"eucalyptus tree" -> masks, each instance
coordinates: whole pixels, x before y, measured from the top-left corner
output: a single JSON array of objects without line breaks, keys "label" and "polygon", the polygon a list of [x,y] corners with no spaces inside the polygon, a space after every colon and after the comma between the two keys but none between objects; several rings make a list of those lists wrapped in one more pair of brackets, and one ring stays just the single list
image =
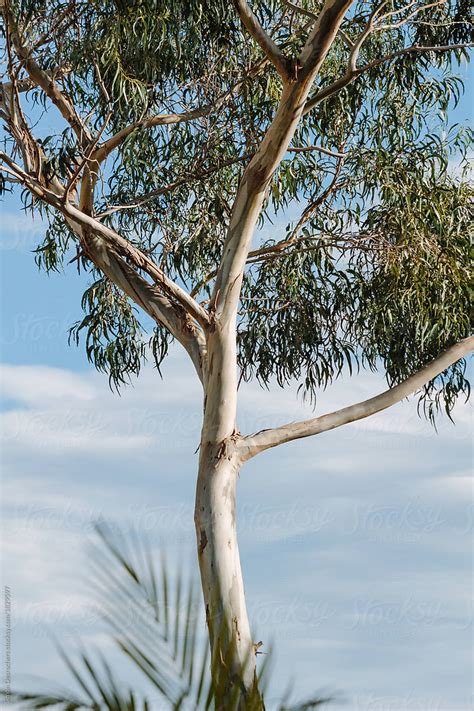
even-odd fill
[{"label": "eucalyptus tree", "polygon": [[[466,126],[450,126],[448,115],[464,89],[457,68],[467,60],[471,28],[466,0],[258,0],[251,6],[244,0],[137,0],[2,0],[4,55],[1,112],[6,132],[1,153],[3,191],[20,188],[24,206],[40,213],[48,224],[43,242],[35,248],[38,265],[50,272],[67,264],[91,274],[83,300],[84,317],[72,329],[73,340],[84,335],[88,358],[118,387],[138,372],[148,352],[160,367],[172,339],[185,348],[203,388],[203,419],[195,507],[197,545],[218,706],[224,709],[232,689],[239,688],[241,708],[262,705],[256,683],[254,646],[246,610],[235,519],[237,477],[243,463],[270,447],[320,433],[375,413],[414,393],[431,421],[442,406],[450,413],[459,394],[468,395],[464,358],[473,346],[469,323],[468,259],[471,188],[461,168],[471,142]],[[295,380],[312,399],[342,373],[361,367],[385,371],[389,389],[369,400],[302,422],[282,425],[252,434],[240,432],[236,416],[239,379],[283,385]],[[143,331],[143,313],[154,326],[148,346]],[[56,128],[45,136],[45,121]]]}]

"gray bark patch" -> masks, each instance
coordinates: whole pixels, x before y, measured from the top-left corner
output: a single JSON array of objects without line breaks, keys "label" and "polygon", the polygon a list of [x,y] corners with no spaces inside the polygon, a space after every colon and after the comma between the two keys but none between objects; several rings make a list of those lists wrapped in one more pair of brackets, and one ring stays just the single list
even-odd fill
[{"label": "gray bark patch", "polygon": [[206,546],[208,542],[207,535],[204,529],[201,529],[200,534],[199,555],[202,555]]}]

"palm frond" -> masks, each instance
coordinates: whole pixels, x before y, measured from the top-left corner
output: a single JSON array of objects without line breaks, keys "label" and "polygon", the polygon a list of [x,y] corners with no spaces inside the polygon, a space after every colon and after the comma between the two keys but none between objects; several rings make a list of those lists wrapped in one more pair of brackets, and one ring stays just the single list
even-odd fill
[{"label": "palm frond", "polygon": [[[92,574],[88,579],[115,644],[122,654],[143,677],[145,683],[172,711],[203,710],[212,709],[214,699],[208,638],[200,638],[199,629],[205,630],[201,600],[192,576],[185,580],[181,567],[177,565],[174,577],[170,578],[168,563],[162,553],[157,574],[151,548],[132,531],[128,536],[102,522],[96,526],[97,539],[90,556]],[[59,653],[79,692],[65,692],[11,694],[12,700],[29,709],[43,709],[54,707],[61,711],[77,711],[81,709],[115,711],[147,711],[154,706],[145,693],[137,693],[119,680],[102,654],[81,652],[73,658],[58,644]],[[288,693],[277,711],[308,711],[329,702],[330,698],[316,698],[294,705],[288,705]],[[271,649],[265,656],[259,672],[259,687],[263,695],[271,678]],[[232,708],[239,707],[240,688],[235,684],[235,697],[228,700]]]},{"label": "palm frond", "polygon": [[[179,567],[174,583],[172,596],[168,566],[162,555],[160,575],[156,573],[150,547],[134,535],[128,547],[126,538],[102,522],[97,528],[100,545],[94,548],[93,562],[95,574],[96,589],[103,608],[105,618],[120,649],[144,675],[148,681],[170,704],[172,709],[197,708],[203,696],[213,701],[211,676],[208,667],[208,643],[206,638],[198,646],[198,626],[202,612],[193,577],[186,582]],[[110,596],[110,573],[118,585]]]}]

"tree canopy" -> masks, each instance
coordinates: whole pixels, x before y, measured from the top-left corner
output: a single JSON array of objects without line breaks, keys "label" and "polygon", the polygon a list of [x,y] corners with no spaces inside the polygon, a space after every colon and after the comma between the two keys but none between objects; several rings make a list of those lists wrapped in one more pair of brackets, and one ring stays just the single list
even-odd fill
[{"label": "tree canopy", "polygon": [[[255,240],[248,255],[238,313],[238,363],[243,378],[284,385],[295,378],[311,398],[345,369],[382,367],[391,386],[397,384],[470,332],[469,247],[473,190],[463,169],[473,136],[467,126],[449,124],[449,113],[464,91],[459,69],[467,60],[470,37],[469,2],[429,1],[353,2],[321,69],[291,144],[268,186]],[[80,209],[127,240],[120,256],[147,286],[154,278],[148,266],[131,255],[130,246],[158,266],[161,274],[192,295],[204,310],[212,295],[236,193],[244,168],[259,147],[279,105],[283,75],[296,77],[301,68],[296,59],[323,4],[317,0],[253,2],[253,15],[239,17],[232,4],[223,0],[164,1],[160,0],[23,0],[6,3],[13,28],[5,44],[4,116],[7,128],[3,151],[13,159],[21,144],[26,174],[40,173],[47,186],[57,177],[77,199]],[[90,273],[90,284],[82,300],[84,315],[71,331],[73,339],[84,337],[88,358],[118,386],[139,369],[149,350],[138,304],[97,266],[77,240],[58,204],[23,191],[24,206],[40,211],[50,222],[43,242],[36,249],[37,263],[47,271],[78,267]],[[450,412],[458,394],[468,392],[464,361],[459,361],[423,388],[421,402],[430,418],[441,404]],[[159,368],[174,333],[160,321],[151,336],[151,351]],[[58,117],[46,134],[44,117],[55,109]],[[172,288],[162,282],[171,309],[177,307]],[[256,19],[257,30],[250,34],[244,29]],[[15,120],[6,107],[15,104]],[[10,189],[7,173],[2,188]]]}]

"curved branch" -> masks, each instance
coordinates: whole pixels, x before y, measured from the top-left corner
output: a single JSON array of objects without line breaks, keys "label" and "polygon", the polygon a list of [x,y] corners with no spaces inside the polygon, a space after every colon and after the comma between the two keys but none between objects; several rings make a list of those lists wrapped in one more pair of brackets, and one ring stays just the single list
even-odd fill
[{"label": "curved branch", "polygon": [[210,308],[223,325],[236,316],[238,299],[240,294],[244,270],[254,230],[259,217],[270,182],[275,171],[283,159],[298,126],[308,94],[320,68],[331,47],[344,18],[350,7],[352,0],[326,0],[318,22],[309,42],[309,53],[306,63],[294,81],[285,84],[281,95],[278,109],[257,151],[248,165],[242,177],[234,203],[227,235],[210,304]]},{"label": "curved branch", "polygon": [[209,326],[209,317],[205,309],[196,302],[187,292],[174,282],[145,254],[116,232],[93,217],[84,213],[70,202],[64,202],[63,197],[57,195],[40,184],[31,176],[27,174],[9,158],[9,156],[0,150],[0,159],[9,166],[14,173],[31,192],[48,204],[57,209],[70,221],[72,221],[84,229],[100,238],[120,255],[127,257],[135,266],[148,274],[167,296],[173,299],[193,318],[203,327]]},{"label": "curved branch", "polygon": [[93,139],[87,127],[76,111],[72,103],[55,82],[52,75],[44,70],[40,66],[32,56],[32,49],[24,44],[21,38],[8,2],[3,4],[2,10],[11,40],[20,61],[26,70],[32,83],[42,89],[74,131],[81,145]]},{"label": "curved branch", "polygon": [[291,10],[296,13],[298,13],[314,21],[317,21],[318,17],[316,13],[306,9],[294,3],[289,0],[283,0],[284,4]]},{"label": "curved branch", "polygon": [[94,218],[83,213],[68,202],[63,209],[63,213],[102,238],[120,253],[129,258],[134,265],[148,274],[154,281],[156,285],[161,287],[163,291],[178,302],[190,316],[194,318],[203,327],[209,326],[209,317],[207,313],[187,292],[174,282],[144,253],[135,247],[126,239]]},{"label": "curved branch", "polygon": [[465,339],[450,347],[434,360],[401,383],[372,398],[349,406],[329,414],[296,423],[291,423],[275,428],[260,431],[241,440],[239,445],[241,461],[246,461],[261,452],[284,443],[318,434],[367,417],[383,410],[401,401],[418,390],[457,361],[466,356],[474,347],[474,336]]},{"label": "curved branch", "polygon": [[292,62],[283,54],[279,48],[267,34],[260,24],[258,20],[245,0],[234,0],[234,5],[242,23],[253,38],[259,45],[267,58],[268,58],[284,81],[288,81],[292,75]]},{"label": "curved branch", "polygon": [[155,116],[141,120],[127,126],[123,129],[112,136],[98,147],[96,151],[92,154],[91,159],[100,163],[104,161],[116,147],[117,147],[130,135],[139,128],[149,128],[160,125],[168,125],[188,122],[194,119],[208,115],[217,104],[210,104],[201,108],[197,108],[188,112],[164,114]]},{"label": "curved branch", "polygon": [[[417,8],[399,21],[392,24],[377,25],[376,30],[379,31],[396,29],[408,23],[410,19],[423,12],[434,7],[438,7],[445,4],[446,0],[436,0],[436,2],[429,3]],[[415,0],[412,0],[409,4],[398,10],[388,12],[378,18],[380,20],[400,14],[407,10],[415,4]]]},{"label": "curved branch", "polygon": [[213,103],[185,112],[179,113],[162,114],[140,120],[126,127],[112,136],[98,147],[91,158],[99,163],[103,162],[110,154],[118,146],[131,134],[139,128],[149,128],[161,125],[169,125],[189,122],[197,118],[205,117],[222,106],[232,94],[235,88],[226,93]]},{"label": "curved branch", "polygon": [[131,124],[119,131],[99,146],[91,158],[99,163],[104,161],[114,149],[120,145],[129,135],[139,128],[149,128],[161,125],[172,125],[182,123],[186,123],[196,119],[205,117],[218,110],[250,79],[256,77],[263,68],[268,65],[268,60],[265,58],[254,65],[246,72],[245,77],[210,103],[204,105],[184,112],[162,114],[142,119]]},{"label": "curved branch", "polygon": [[[88,256],[103,274],[157,323],[166,328],[187,351],[202,383],[205,379],[205,357],[206,347],[204,335],[190,318],[181,306],[173,302],[152,284],[147,281],[119,255],[105,246],[103,240],[81,229],[81,242]],[[78,236],[77,228],[72,219],[68,218],[68,222]]]}]

